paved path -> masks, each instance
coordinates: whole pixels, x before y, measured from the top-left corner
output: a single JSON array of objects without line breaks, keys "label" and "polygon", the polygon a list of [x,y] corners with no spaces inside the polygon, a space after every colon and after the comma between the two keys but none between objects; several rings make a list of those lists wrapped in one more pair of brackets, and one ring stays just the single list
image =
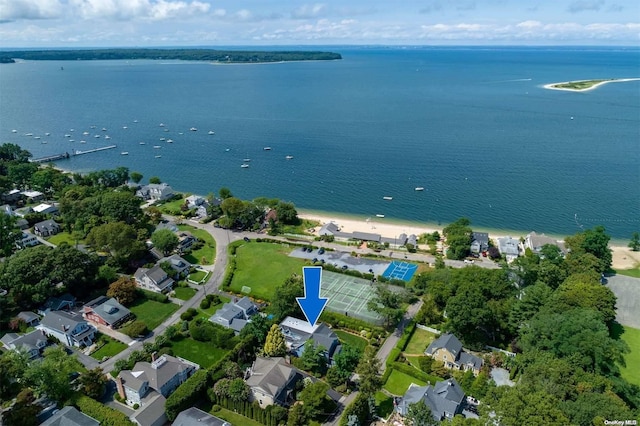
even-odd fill
[{"label": "paved path", "polygon": [[620,324],[638,329],[640,329],[640,315],[638,309],[640,305],[640,279],[621,275],[606,276],[607,282],[606,286],[610,288],[617,297],[617,312],[616,319]]},{"label": "paved path", "polygon": [[92,323],[93,327],[94,325],[100,333],[107,335],[119,341],[128,345],[132,343],[133,339],[123,333],[98,323]]},{"label": "paved path", "polygon": [[386,361],[390,353],[402,336],[404,329],[406,326],[419,310],[424,301],[420,300],[414,304],[409,306],[397,328],[385,341],[377,353],[376,356],[381,362],[380,370],[381,374],[386,370]]}]

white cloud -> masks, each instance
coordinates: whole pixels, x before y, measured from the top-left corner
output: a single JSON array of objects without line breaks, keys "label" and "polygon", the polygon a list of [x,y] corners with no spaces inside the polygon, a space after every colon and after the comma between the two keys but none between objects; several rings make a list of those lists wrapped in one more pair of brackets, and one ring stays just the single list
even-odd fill
[{"label": "white cloud", "polygon": [[26,20],[47,19],[58,18],[62,13],[63,7],[59,0],[0,0],[0,21]]},{"label": "white cloud", "polygon": [[301,6],[294,10],[291,14],[292,18],[297,19],[306,19],[317,18],[326,11],[326,4],[320,3],[314,4],[305,4]]}]

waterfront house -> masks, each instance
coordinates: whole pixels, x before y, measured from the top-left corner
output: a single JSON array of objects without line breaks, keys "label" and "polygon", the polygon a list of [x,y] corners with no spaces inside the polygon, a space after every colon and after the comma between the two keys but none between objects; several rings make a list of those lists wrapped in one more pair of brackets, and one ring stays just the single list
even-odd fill
[{"label": "waterfront house", "polygon": [[133,316],[129,309],[120,304],[115,298],[109,298],[105,296],[101,296],[84,305],[82,309],[82,314],[85,319],[93,323],[103,325],[112,329],[116,329],[126,322],[130,320]]},{"label": "waterfront house", "polygon": [[525,249],[530,249],[533,253],[537,254],[541,254],[543,246],[548,244],[558,247],[563,254],[567,253],[564,244],[564,242],[556,240],[555,238],[549,237],[543,234],[537,234],[536,232],[532,232],[526,236],[523,244]]},{"label": "waterfront house", "polygon": [[60,225],[53,220],[44,220],[46,221],[39,222],[35,224],[33,230],[35,234],[41,237],[47,237],[55,235],[61,231]]},{"label": "waterfront house", "polygon": [[472,232],[472,240],[470,248],[471,252],[477,254],[484,252],[488,249],[489,245],[489,238],[488,233],[480,232]]},{"label": "waterfront house", "polygon": [[430,344],[426,349],[425,354],[443,363],[446,368],[467,371],[471,370],[477,377],[483,364],[483,359],[464,351],[462,344],[457,337],[450,333],[446,333],[441,335]]},{"label": "waterfront house", "polygon": [[151,268],[138,268],[134,275],[134,278],[138,287],[148,290],[160,293],[164,293],[168,292],[173,288],[174,280],[161,268],[158,263]]},{"label": "waterfront house", "polygon": [[318,323],[311,327],[309,322],[292,317],[286,317],[280,324],[280,328],[285,338],[285,342],[288,350],[293,354],[299,357],[302,355],[305,344],[310,341],[316,346],[321,346],[325,348],[325,355],[328,361],[332,360],[333,356],[341,350],[340,341],[336,334],[324,323]]},{"label": "waterfront house", "polygon": [[47,335],[55,338],[65,345],[71,347],[84,347],[92,344],[95,336],[96,330],[93,326],[89,325],[80,315],[71,312],[61,311],[49,311],[43,318],[41,322],[36,328],[41,330]]},{"label": "waterfront house", "polygon": [[93,418],[79,411],[74,407],[69,405],[62,408],[46,421],[40,424],[40,426],[99,426],[100,422]]},{"label": "waterfront house", "polygon": [[257,314],[258,310],[257,306],[246,296],[241,299],[232,301],[227,303],[213,315],[208,319],[213,323],[221,325],[227,328],[232,328],[237,336],[253,315]]},{"label": "waterfront house", "polygon": [[159,184],[149,184],[141,187],[137,190],[135,195],[145,200],[149,200],[158,201],[165,200],[172,197],[174,193],[173,189],[169,185],[165,183]]},{"label": "waterfront house", "polygon": [[257,401],[261,408],[265,408],[269,405],[278,404],[285,407],[289,405],[293,402],[293,391],[297,382],[304,377],[303,373],[286,361],[286,359],[281,357],[257,357],[245,375],[245,381],[250,390],[250,402]]},{"label": "waterfront house", "polygon": [[464,392],[455,379],[450,379],[445,381],[439,382],[434,385],[420,386],[412,383],[407,391],[404,395],[396,404],[396,410],[401,416],[406,416],[409,410],[410,405],[418,402],[422,400],[430,409],[433,417],[436,421],[451,420],[456,415],[462,413],[465,396]]},{"label": "waterfront house", "polygon": [[30,332],[22,335],[15,333],[7,333],[0,339],[0,343],[8,350],[19,351],[23,351],[27,353],[30,359],[35,359],[40,357],[44,349],[48,343],[47,336],[40,330],[34,330]]},{"label": "waterfront house", "polygon": [[21,192],[21,195],[25,197],[27,202],[36,202],[40,201],[44,198],[44,194],[42,192],[30,190],[26,190]]},{"label": "waterfront house", "polygon": [[185,198],[185,202],[186,206],[190,209],[192,208],[196,208],[206,203],[206,199],[200,196],[194,195],[192,195]]},{"label": "waterfront house", "polygon": [[508,236],[508,237],[497,238],[498,245],[498,249],[501,255],[504,256],[509,263],[516,259],[519,255],[519,240]]},{"label": "waterfront house", "polygon": [[33,211],[36,213],[47,214],[51,214],[53,215],[58,213],[58,209],[55,205],[43,203],[33,207]]}]

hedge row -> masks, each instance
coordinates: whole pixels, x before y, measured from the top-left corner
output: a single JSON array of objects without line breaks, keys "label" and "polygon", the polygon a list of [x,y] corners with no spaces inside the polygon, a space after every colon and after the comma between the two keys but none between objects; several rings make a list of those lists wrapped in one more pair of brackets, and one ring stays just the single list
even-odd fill
[{"label": "hedge row", "polygon": [[401,372],[423,381],[427,383],[436,384],[434,383],[444,380],[436,376],[430,375],[410,365],[404,363],[398,362],[392,362],[387,368]]},{"label": "hedge row", "polygon": [[384,335],[385,333],[383,328],[373,325],[365,321],[326,310],[320,316],[321,321],[329,324],[334,328],[343,328],[359,333],[363,330],[371,330],[376,335]]},{"label": "hedge row", "polygon": [[166,415],[169,420],[173,421],[180,412],[194,405],[204,392],[210,384],[208,371],[201,369],[196,372],[193,376],[188,379],[173,392],[167,399],[165,406]]},{"label": "hedge row", "polygon": [[83,413],[95,419],[103,426],[119,426],[134,425],[127,417],[126,415],[99,402],[85,395],[78,395],[73,404]]},{"label": "hedge row", "polygon": [[274,416],[271,410],[262,409],[256,400],[252,403],[245,401],[233,401],[227,398],[219,397],[212,392],[208,392],[211,400],[215,404],[239,414],[267,426],[276,426],[282,421],[282,416]]},{"label": "hedge row", "polygon": [[415,331],[416,327],[416,323],[414,321],[410,321],[403,331],[403,335],[402,336],[399,340],[396,345],[396,348],[401,349],[399,350],[404,351],[409,341],[413,335]]},{"label": "hedge row", "polygon": [[229,263],[222,283],[222,287],[224,291],[230,291],[231,283],[233,279],[236,268],[236,260],[234,256],[229,259]]}]

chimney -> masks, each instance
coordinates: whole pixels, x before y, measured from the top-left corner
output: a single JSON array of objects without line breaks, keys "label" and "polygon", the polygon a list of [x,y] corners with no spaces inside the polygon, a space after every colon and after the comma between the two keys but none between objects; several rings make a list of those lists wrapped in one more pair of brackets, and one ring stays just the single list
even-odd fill
[{"label": "chimney", "polygon": [[157,353],[155,350],[151,355],[151,362],[155,362],[157,358]]},{"label": "chimney", "polygon": [[285,355],[285,362],[287,365],[291,364],[291,359],[290,355]]},{"label": "chimney", "polygon": [[120,396],[122,399],[126,399],[126,396],[122,380],[122,378],[118,375],[116,378],[116,383],[117,391]]}]

